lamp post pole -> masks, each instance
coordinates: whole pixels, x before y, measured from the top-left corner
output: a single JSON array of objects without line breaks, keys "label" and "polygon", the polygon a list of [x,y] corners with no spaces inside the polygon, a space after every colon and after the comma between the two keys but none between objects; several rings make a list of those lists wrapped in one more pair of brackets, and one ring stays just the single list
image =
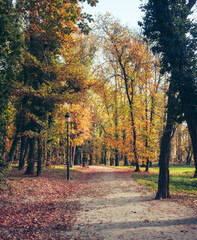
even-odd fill
[{"label": "lamp post pole", "polygon": [[69,161],[69,129],[70,115],[68,112],[65,116],[65,117],[67,124],[67,181],[71,180],[70,179],[70,177],[69,164],[70,166]]}]

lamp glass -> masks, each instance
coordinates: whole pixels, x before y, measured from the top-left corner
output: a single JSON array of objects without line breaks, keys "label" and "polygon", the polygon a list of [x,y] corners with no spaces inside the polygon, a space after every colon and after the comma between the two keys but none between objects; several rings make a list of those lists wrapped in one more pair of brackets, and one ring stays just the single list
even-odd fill
[{"label": "lamp glass", "polygon": [[69,123],[70,121],[70,114],[68,112],[65,116],[66,122]]}]

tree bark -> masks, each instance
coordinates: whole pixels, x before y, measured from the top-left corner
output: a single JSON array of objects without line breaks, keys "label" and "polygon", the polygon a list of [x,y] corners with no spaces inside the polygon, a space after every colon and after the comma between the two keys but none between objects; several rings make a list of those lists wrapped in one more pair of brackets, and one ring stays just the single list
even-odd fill
[{"label": "tree bark", "polygon": [[26,136],[22,136],[21,139],[21,144],[20,153],[19,164],[18,169],[21,170],[24,168],[25,164],[25,158],[27,154],[28,146],[28,140]]},{"label": "tree bark", "polygon": [[113,166],[114,164],[114,158],[112,157],[110,157],[110,166]]},{"label": "tree bark", "polygon": [[[123,156],[124,160],[124,166],[128,166],[129,165],[128,161],[128,157],[125,155]],[[123,133],[123,147],[125,144],[126,135],[126,131],[124,128]]]},{"label": "tree bark", "polygon": [[89,165],[93,165],[93,157],[91,152],[89,155],[90,156]]},{"label": "tree bark", "polygon": [[73,167],[75,160],[74,162],[76,151],[76,145],[72,146],[70,146],[70,159],[71,159],[70,163],[70,167]]},{"label": "tree bark", "polygon": [[190,165],[191,163],[193,153],[192,146],[189,146],[189,148],[187,152],[186,163],[186,165]]},{"label": "tree bark", "polygon": [[37,162],[38,160],[37,165],[37,176],[41,175],[42,163],[42,148],[41,139],[39,138],[37,139],[38,145],[38,158]]},{"label": "tree bark", "polygon": [[86,165],[86,160],[87,162],[86,156],[86,152],[87,151],[83,150],[83,167],[87,166]]},{"label": "tree bark", "polygon": [[79,165],[79,157],[80,153],[77,146],[76,145],[76,150],[74,158],[74,165]]},{"label": "tree bark", "polygon": [[16,134],[12,143],[12,145],[9,152],[7,159],[7,162],[12,162],[14,155],[15,152],[17,147],[18,141],[19,139],[18,134]]},{"label": "tree bark", "polygon": [[188,108],[185,104],[183,107],[185,117],[188,127],[192,143],[193,151],[194,160],[195,168],[194,178],[197,178],[197,120],[196,113],[193,111],[188,110]]},{"label": "tree bark", "polygon": [[46,166],[50,166],[50,164],[52,153],[52,146],[51,141],[47,143],[45,144],[47,144],[46,149],[47,147],[46,161]]},{"label": "tree bark", "polygon": [[115,166],[119,166],[119,153],[118,149],[115,148]]},{"label": "tree bark", "polygon": [[31,138],[29,141],[29,156],[27,168],[25,172],[26,175],[29,175],[34,174],[35,157],[35,138]]},{"label": "tree bark", "polygon": [[128,160],[127,156],[124,156],[124,166],[129,166]]},{"label": "tree bark", "polygon": [[[155,199],[170,198],[169,187],[169,164],[171,149],[170,150],[171,141],[175,129],[174,126],[174,118],[175,116],[173,111],[168,111],[167,116],[167,121],[166,126],[161,139],[160,151],[159,162],[159,167],[160,167],[159,171],[158,190]],[[169,88],[168,105],[168,109],[170,109],[169,107],[173,102],[175,98],[175,96],[172,90],[172,84],[171,82]]]},{"label": "tree bark", "polygon": [[[118,126],[118,113],[117,98],[117,91],[118,89],[117,80],[115,76],[115,120],[114,118],[115,126],[115,134],[116,144],[118,141],[119,137],[117,128]],[[115,151],[115,166],[119,166],[119,152],[116,146]]]},{"label": "tree bark", "polygon": [[146,168],[145,172],[148,172],[149,171],[150,163],[149,157],[147,157],[146,164]]},{"label": "tree bark", "polygon": [[103,164],[106,165],[107,165],[107,150],[105,145],[104,152],[104,159]]},{"label": "tree bark", "polygon": [[137,139],[136,135],[136,131],[134,119],[133,113],[131,108],[131,120],[132,124],[133,138],[133,147],[134,159],[135,165],[136,167],[135,172],[140,172],[138,157],[137,151],[137,147],[136,143]]}]

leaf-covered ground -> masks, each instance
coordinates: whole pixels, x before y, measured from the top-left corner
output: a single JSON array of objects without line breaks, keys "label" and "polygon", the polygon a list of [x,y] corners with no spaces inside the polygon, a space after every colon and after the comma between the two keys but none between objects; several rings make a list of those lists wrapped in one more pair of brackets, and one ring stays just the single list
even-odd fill
[{"label": "leaf-covered ground", "polygon": [[78,202],[74,201],[67,201],[67,198],[78,192],[83,190],[86,186],[82,182],[85,176],[82,172],[73,170],[71,176],[71,180],[68,184],[66,180],[66,170],[64,168],[60,169],[45,170],[41,177],[29,176],[24,176],[23,172],[18,172],[18,169],[13,169],[9,176],[7,184],[8,188],[7,191],[1,192],[0,199],[0,239],[8,239],[12,240],[17,239],[29,239],[61,239],[61,233],[71,228],[76,218],[76,212],[79,208]]},{"label": "leaf-covered ground", "polygon": [[[193,210],[189,210],[179,205],[174,204],[169,201],[154,201],[154,194],[148,192],[136,182],[132,178],[133,170],[129,169],[118,169],[94,166],[96,167],[71,169],[71,181],[67,183],[66,176],[66,169],[63,167],[45,169],[40,177],[32,176],[25,176],[22,171],[18,171],[16,168],[11,171],[7,184],[8,189],[1,192],[0,199],[0,239],[5,240],[20,239],[29,240],[41,240],[45,239],[49,240],[64,240],[113,239],[137,239],[128,237],[135,233],[139,240],[144,238],[144,231],[151,236],[145,239],[152,239],[153,235],[162,239],[165,237],[176,237],[180,235],[184,240],[188,237],[193,240],[193,234],[197,231],[197,227],[194,226],[195,218],[191,216]],[[188,199],[179,194],[184,203],[188,203]]]}]

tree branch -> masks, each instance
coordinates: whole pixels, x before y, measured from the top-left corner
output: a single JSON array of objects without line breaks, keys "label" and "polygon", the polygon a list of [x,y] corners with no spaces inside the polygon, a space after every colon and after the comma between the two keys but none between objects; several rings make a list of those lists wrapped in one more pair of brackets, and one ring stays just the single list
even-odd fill
[{"label": "tree branch", "polygon": [[192,8],[195,4],[197,0],[189,0],[188,4],[187,5],[190,10],[192,9]]}]

